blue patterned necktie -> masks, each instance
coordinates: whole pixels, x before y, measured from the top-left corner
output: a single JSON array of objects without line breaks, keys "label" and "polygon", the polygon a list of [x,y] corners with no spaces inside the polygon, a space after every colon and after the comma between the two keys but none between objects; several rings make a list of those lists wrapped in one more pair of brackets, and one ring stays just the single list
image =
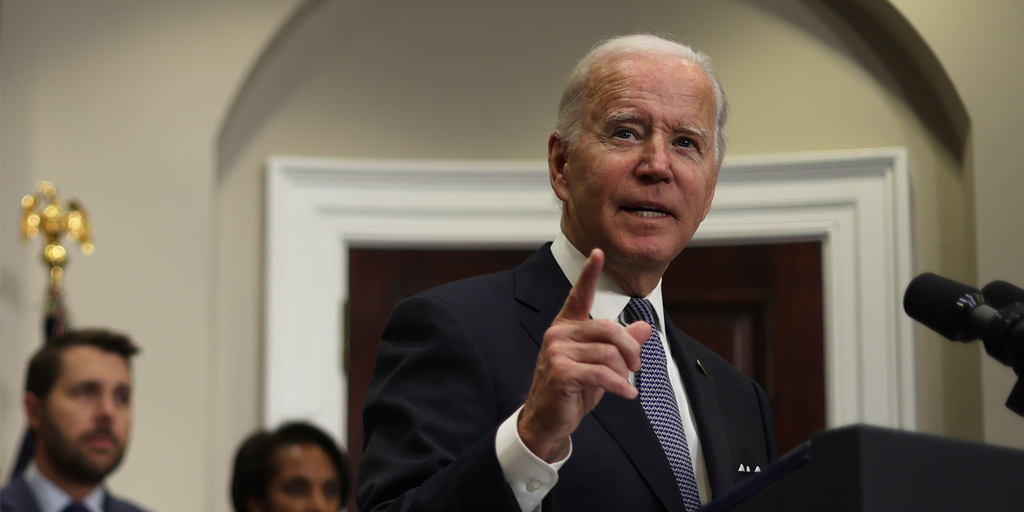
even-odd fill
[{"label": "blue patterned necktie", "polygon": [[71,502],[67,507],[63,509],[63,512],[90,512],[85,506],[81,504],[76,502]]},{"label": "blue patterned necktie", "polygon": [[635,381],[641,404],[667,456],[688,512],[693,511],[700,507],[700,499],[685,433],[681,421],[679,409],[672,390],[667,371],[667,359],[660,335],[655,328],[652,304],[644,298],[631,298],[625,309],[625,318],[627,322],[644,321],[652,326],[652,333],[641,349],[641,370],[635,374]]}]

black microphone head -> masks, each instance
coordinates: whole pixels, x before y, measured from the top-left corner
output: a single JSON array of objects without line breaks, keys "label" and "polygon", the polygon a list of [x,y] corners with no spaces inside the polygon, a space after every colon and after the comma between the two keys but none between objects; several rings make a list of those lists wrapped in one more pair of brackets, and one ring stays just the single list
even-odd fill
[{"label": "black microphone head", "polygon": [[997,309],[1003,309],[1010,305],[1018,303],[1024,304],[1024,290],[1016,286],[1004,281],[993,281],[982,288],[982,294],[990,305]]},{"label": "black microphone head", "polygon": [[977,338],[972,331],[970,323],[970,311],[985,301],[978,290],[932,273],[925,273],[916,277],[909,283],[904,296],[904,309],[911,318],[918,321],[952,341],[970,341]]}]

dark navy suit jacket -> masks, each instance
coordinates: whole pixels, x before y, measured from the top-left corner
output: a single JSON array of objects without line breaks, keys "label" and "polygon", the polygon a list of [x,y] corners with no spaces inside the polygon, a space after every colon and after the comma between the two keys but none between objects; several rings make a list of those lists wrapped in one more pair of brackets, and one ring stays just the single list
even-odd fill
[{"label": "dark navy suit jacket", "polygon": [[[0,492],[0,512],[40,512],[37,503],[33,494],[21,475],[19,476]],[[115,499],[108,490],[106,496],[104,507],[105,512],[145,512],[145,511],[128,502]]]},{"label": "dark navy suit jacket", "polygon": [[[357,477],[357,497],[361,511],[520,511],[497,460],[494,443],[497,427],[525,401],[544,334],[563,305],[571,287],[546,245],[515,269],[443,285],[403,301],[391,315],[379,346],[376,365],[364,406],[363,454]],[[559,481],[543,502],[544,512],[611,510],[684,510],[684,505],[664,452],[638,400],[627,400],[607,392],[594,410],[586,416],[572,435],[573,453],[559,472]],[[773,414],[760,387],[710,350],[677,329],[666,318],[666,332],[693,410],[713,495],[719,495],[752,474],[738,471],[740,466],[763,467],[776,458]]]}]

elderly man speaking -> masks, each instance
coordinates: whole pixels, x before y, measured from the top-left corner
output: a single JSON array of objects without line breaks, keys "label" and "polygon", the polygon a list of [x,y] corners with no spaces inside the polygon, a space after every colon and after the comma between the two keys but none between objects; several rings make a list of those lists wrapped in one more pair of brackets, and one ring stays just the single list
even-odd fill
[{"label": "elderly man speaking", "polygon": [[675,328],[662,309],[661,278],[671,261],[684,249],[709,210],[724,152],[722,129],[729,109],[709,57],[683,45],[650,34],[613,38],[592,49],[574,69],[561,99],[557,128],[547,143],[551,186],[562,203],[561,234],[513,270],[447,284],[403,301],[394,311],[383,334],[364,412],[364,452],[356,484],[360,511],[592,511],[596,510],[691,511],[753,474],[737,468],[762,467],[776,458],[773,415],[761,388],[700,343]]}]

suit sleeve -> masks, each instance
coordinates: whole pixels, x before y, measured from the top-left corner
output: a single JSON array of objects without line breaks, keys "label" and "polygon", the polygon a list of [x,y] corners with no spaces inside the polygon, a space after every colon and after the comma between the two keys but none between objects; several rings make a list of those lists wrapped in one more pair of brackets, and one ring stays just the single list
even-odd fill
[{"label": "suit sleeve", "polygon": [[500,422],[492,379],[478,346],[464,323],[454,311],[436,298],[421,295],[403,301],[392,314],[380,342],[374,374],[364,404],[363,454],[358,472],[356,490],[359,507],[361,511],[471,511],[486,510],[519,512],[519,505],[504,477],[495,452],[495,433]]}]

